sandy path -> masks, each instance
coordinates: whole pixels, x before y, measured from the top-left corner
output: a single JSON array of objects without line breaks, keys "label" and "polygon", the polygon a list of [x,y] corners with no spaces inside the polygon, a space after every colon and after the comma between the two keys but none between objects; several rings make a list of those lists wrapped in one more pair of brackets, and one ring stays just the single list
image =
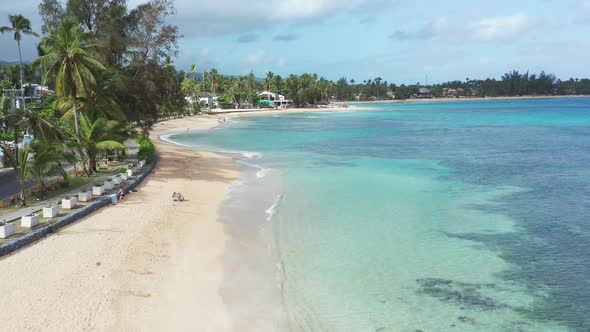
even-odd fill
[{"label": "sandy path", "polygon": [[[217,220],[217,209],[226,196],[226,189],[239,176],[238,167],[229,158],[207,152],[197,152],[158,142],[161,159],[155,171],[134,194],[129,195],[123,204],[106,208],[39,242],[0,260],[0,319],[2,331],[78,331],[87,330],[110,331],[220,331],[233,329],[218,290],[223,276],[222,257],[226,239],[223,227]],[[216,120],[209,118],[194,118],[157,124],[153,137],[170,129],[190,127],[194,128],[215,126]],[[189,201],[175,204],[168,198],[173,191],[181,191]]]}]

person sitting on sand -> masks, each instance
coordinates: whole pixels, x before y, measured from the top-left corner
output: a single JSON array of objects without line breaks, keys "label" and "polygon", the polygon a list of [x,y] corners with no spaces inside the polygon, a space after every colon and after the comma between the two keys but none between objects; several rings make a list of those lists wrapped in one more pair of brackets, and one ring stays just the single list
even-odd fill
[{"label": "person sitting on sand", "polygon": [[124,200],[125,195],[125,191],[122,186],[119,186],[119,190],[117,194],[117,196],[118,200]]},{"label": "person sitting on sand", "polygon": [[184,201],[184,196],[179,192],[178,191],[177,196],[178,201]]},{"label": "person sitting on sand", "polygon": [[178,194],[175,192],[173,192],[172,197],[171,196],[172,201],[178,201]]}]

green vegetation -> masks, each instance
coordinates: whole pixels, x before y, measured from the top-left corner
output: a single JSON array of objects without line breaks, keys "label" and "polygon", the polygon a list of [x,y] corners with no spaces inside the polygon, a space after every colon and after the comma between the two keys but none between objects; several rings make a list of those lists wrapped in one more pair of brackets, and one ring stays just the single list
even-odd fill
[{"label": "green vegetation", "polygon": [[46,69],[45,76],[55,76],[55,86],[56,96],[67,102],[71,102],[77,142],[80,143],[80,132],[78,116],[78,97],[85,97],[94,88],[96,83],[95,74],[105,69],[100,62],[91,56],[99,51],[99,46],[93,43],[94,35],[92,31],[83,31],[81,25],[69,19],[65,19],[59,27],[49,35],[42,39],[41,49],[44,53],[35,61],[34,66],[39,66]]},{"label": "green vegetation", "polygon": [[31,164],[29,156],[31,151],[29,147],[12,152],[4,147],[2,147],[4,154],[7,158],[8,164],[15,168],[15,176],[17,177],[19,185],[19,195],[18,200],[21,206],[26,206],[25,195],[25,181],[30,178],[31,172]]},{"label": "green vegetation", "polygon": [[142,135],[138,135],[137,142],[139,144],[138,159],[139,160],[144,160],[149,163],[154,160],[155,152],[155,148],[151,140],[148,136]]},{"label": "green vegetation", "polygon": [[[512,71],[497,79],[474,80],[468,78],[464,81],[454,81],[437,84],[429,84],[397,85],[389,82],[380,77],[357,83],[354,79],[341,78],[335,82],[313,74],[290,75],[284,78],[271,72],[267,73],[264,80],[257,79],[253,72],[245,76],[222,76],[214,69],[201,75],[196,74],[194,65],[189,73],[181,73],[184,78],[181,83],[183,93],[191,100],[196,100],[196,95],[203,95],[204,91],[215,92],[219,97],[218,101],[220,108],[251,108],[259,106],[258,92],[265,90],[280,94],[292,101],[294,107],[311,107],[336,101],[360,101],[440,97],[488,97],[538,95],[570,95],[577,94],[590,95],[590,79],[571,79],[564,81],[557,79],[554,75],[543,72],[538,74],[522,73]],[[196,102],[196,108],[191,112],[196,113],[203,105]]]},{"label": "green vegetation", "polygon": [[[80,177],[91,179],[97,174],[99,161],[107,162],[126,156],[125,140],[136,135],[136,127],[145,135],[156,120],[191,113],[181,87],[181,75],[171,63],[177,52],[178,28],[167,23],[167,17],[176,13],[172,0],[148,0],[131,11],[124,0],[94,1],[69,0],[64,2],[56,0],[42,0],[39,9],[42,20],[42,36],[33,31],[30,21],[21,15],[9,15],[9,25],[0,28],[1,33],[13,33],[21,56],[21,38],[38,38],[38,57],[31,66],[20,62],[20,66],[9,65],[0,67],[0,147],[3,151],[6,165],[14,167],[21,187],[17,204],[26,206],[25,180],[35,180],[38,184],[37,197],[44,197],[56,192],[48,189],[45,182],[48,177],[61,174],[64,185],[75,185]],[[140,143],[141,158],[153,160],[154,149],[149,138],[143,137]],[[45,84],[56,93],[39,97],[27,82]],[[25,143],[25,148],[18,149],[18,145],[5,142]],[[73,166],[73,176],[66,170]]]}]

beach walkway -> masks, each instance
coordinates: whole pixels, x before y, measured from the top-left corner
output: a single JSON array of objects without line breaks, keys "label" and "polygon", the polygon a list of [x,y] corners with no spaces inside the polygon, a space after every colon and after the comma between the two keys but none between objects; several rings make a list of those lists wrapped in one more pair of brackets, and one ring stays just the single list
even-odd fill
[{"label": "beach walkway", "polygon": [[[239,178],[239,167],[230,158],[203,151],[195,151],[157,141],[157,133],[152,137],[159,153],[158,164],[148,178],[123,203],[106,209],[102,209],[24,249],[0,258],[0,295],[0,316],[3,331],[42,330],[103,331],[235,331],[219,290],[224,278],[224,264],[222,259],[226,243],[225,227],[217,221],[217,213],[220,205],[227,196],[227,188]],[[175,191],[181,191],[188,200],[182,203],[170,201],[170,194]],[[203,123],[208,128],[218,125],[215,118]],[[159,129],[175,128],[170,123],[156,124]],[[180,120],[176,128],[185,128],[191,125]]]},{"label": "beach walkway", "polygon": [[[12,221],[21,219],[24,216],[39,212],[45,207],[52,205],[59,204],[64,197],[69,196],[77,196],[79,192],[91,191],[91,189],[94,185],[94,182],[103,182],[108,178],[116,174],[116,170],[114,170],[93,178],[91,183],[88,183],[71,189],[53,197],[46,199],[40,200],[32,204],[28,204],[27,206],[8,213],[4,213],[0,214],[0,221]],[[128,154],[126,159],[120,164],[123,166],[139,162],[137,159],[138,145],[131,140],[126,142],[128,149]],[[24,233],[18,233],[8,238],[0,240],[0,245],[23,234]],[[115,188],[110,192],[116,192],[117,188]],[[18,193],[14,193],[14,195],[18,195]],[[109,194],[106,192],[105,196]]]}]

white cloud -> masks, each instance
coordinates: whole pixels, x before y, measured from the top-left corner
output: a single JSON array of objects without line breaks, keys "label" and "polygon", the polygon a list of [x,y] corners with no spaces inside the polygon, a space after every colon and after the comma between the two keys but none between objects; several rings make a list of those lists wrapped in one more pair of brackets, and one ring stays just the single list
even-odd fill
[{"label": "white cloud", "polygon": [[525,14],[520,13],[511,16],[501,17],[496,17],[483,19],[469,26],[468,31],[471,37],[476,41],[481,41],[485,42],[494,41],[510,41],[518,37],[529,30],[534,24],[534,20]]},{"label": "white cloud", "polygon": [[[177,15],[173,22],[179,26],[183,35],[188,36],[201,36],[240,32],[242,33],[274,23],[289,23],[312,20],[319,20],[346,12],[356,11],[364,13],[382,9],[400,2],[402,0],[284,0],[280,1],[272,0],[221,0],[217,1],[203,0],[176,0]],[[145,0],[130,0],[130,7],[134,6]]]},{"label": "white cloud", "polygon": [[418,29],[414,31],[409,31],[397,30],[392,34],[390,36],[391,39],[400,40],[420,40],[431,39],[443,35],[448,32],[452,31],[452,28],[447,17],[441,17],[433,20],[424,25]]},{"label": "white cloud", "polygon": [[575,20],[576,23],[586,24],[590,24],[590,0],[578,0],[575,6],[574,7],[576,11],[576,15]]},{"label": "white cloud", "polygon": [[457,22],[453,22],[446,17],[437,18],[421,26],[414,30],[396,30],[388,38],[399,41],[418,40],[441,39],[456,42],[496,42],[501,41],[505,42],[513,40],[528,32],[540,22],[538,19],[526,15],[526,14],[519,13],[511,16],[482,18],[480,20],[461,25]]},{"label": "white cloud", "polygon": [[264,60],[266,56],[266,52],[264,50],[260,50],[247,54],[243,61],[245,63],[248,65],[252,66],[256,65],[260,63]]}]

